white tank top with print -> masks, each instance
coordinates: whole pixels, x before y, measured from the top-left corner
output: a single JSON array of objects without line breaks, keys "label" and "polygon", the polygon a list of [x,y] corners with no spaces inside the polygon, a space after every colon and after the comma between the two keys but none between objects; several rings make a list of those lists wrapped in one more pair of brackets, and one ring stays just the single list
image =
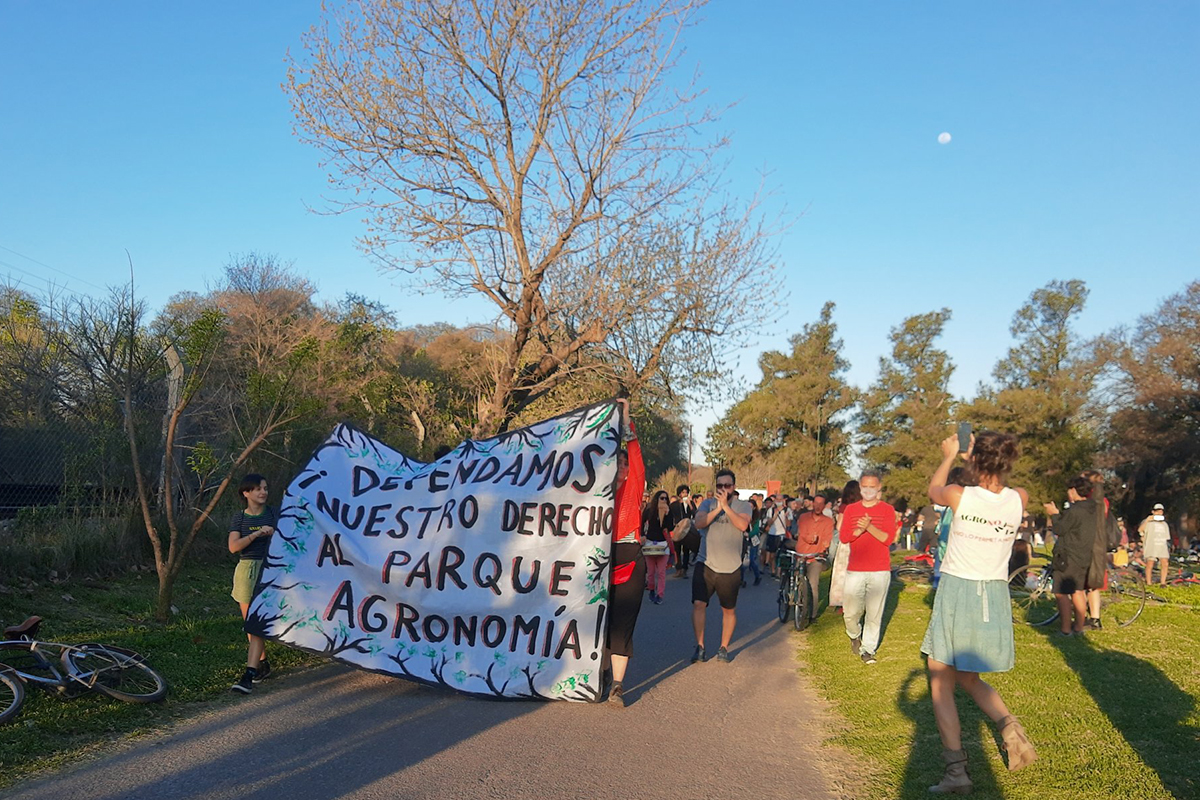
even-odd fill
[{"label": "white tank top with print", "polygon": [[946,554],[941,567],[943,573],[970,580],[1007,580],[1009,559],[1023,512],[1021,497],[1014,489],[1006,487],[998,494],[979,487],[965,487],[959,506],[951,524]]}]

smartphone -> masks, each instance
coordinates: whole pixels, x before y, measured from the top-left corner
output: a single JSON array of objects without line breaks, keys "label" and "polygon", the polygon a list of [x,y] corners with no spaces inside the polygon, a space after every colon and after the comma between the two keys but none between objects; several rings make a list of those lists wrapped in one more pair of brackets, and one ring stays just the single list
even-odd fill
[{"label": "smartphone", "polygon": [[958,447],[960,453],[966,453],[969,449],[973,426],[971,422],[959,422],[957,427]]}]

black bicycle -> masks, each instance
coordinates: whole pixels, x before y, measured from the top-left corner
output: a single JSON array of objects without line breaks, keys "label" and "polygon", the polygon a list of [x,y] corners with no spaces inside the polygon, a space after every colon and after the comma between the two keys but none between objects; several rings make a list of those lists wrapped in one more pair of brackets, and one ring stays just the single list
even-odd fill
[{"label": "black bicycle", "polygon": [[781,549],[778,554],[777,561],[780,571],[780,586],[777,600],[778,608],[778,616],[781,623],[786,623],[790,616],[797,631],[803,631],[810,623],[815,601],[806,576],[806,566],[813,561],[825,561],[824,557],[816,555],[798,555],[794,551]]},{"label": "black bicycle", "polygon": [[[1053,569],[1050,563],[1042,567],[1022,567],[1013,571],[1009,577],[1010,596],[1013,606],[1013,621],[1042,627],[1058,619],[1059,611],[1053,589]],[[1147,598],[1144,576],[1137,570],[1127,566],[1119,567],[1111,566],[1107,568],[1105,589],[1101,593],[1102,618],[1111,619],[1120,627],[1128,626],[1138,618],[1144,609]]]}]

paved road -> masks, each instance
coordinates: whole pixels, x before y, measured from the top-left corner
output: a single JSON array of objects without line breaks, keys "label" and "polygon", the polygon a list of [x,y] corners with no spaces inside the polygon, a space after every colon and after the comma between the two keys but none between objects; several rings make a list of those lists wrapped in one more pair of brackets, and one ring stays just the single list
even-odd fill
[{"label": "paved road", "polygon": [[[629,675],[628,707],[519,701],[506,702],[469,698],[331,664],[262,683],[255,694],[66,773],[16,787],[12,800],[228,798],[453,798],[552,799],[628,798],[698,800],[830,798],[832,781],[819,772],[818,701],[797,675],[794,633],[774,620],[773,580],[742,591],[732,663],[690,664],[689,582],[671,578],[663,606],[643,605]],[[720,613],[714,600],[708,614],[710,653],[716,648]]]}]

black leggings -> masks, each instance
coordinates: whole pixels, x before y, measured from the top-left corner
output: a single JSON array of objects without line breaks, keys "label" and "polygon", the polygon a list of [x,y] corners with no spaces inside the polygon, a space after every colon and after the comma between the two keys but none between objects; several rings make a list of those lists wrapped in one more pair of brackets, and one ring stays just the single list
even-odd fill
[{"label": "black leggings", "polygon": [[608,647],[612,655],[631,657],[633,635],[645,590],[646,582],[646,566],[640,544],[632,543],[620,543],[614,546],[613,563],[614,568],[632,561],[637,561],[629,581],[613,587],[610,603],[608,634]]}]

